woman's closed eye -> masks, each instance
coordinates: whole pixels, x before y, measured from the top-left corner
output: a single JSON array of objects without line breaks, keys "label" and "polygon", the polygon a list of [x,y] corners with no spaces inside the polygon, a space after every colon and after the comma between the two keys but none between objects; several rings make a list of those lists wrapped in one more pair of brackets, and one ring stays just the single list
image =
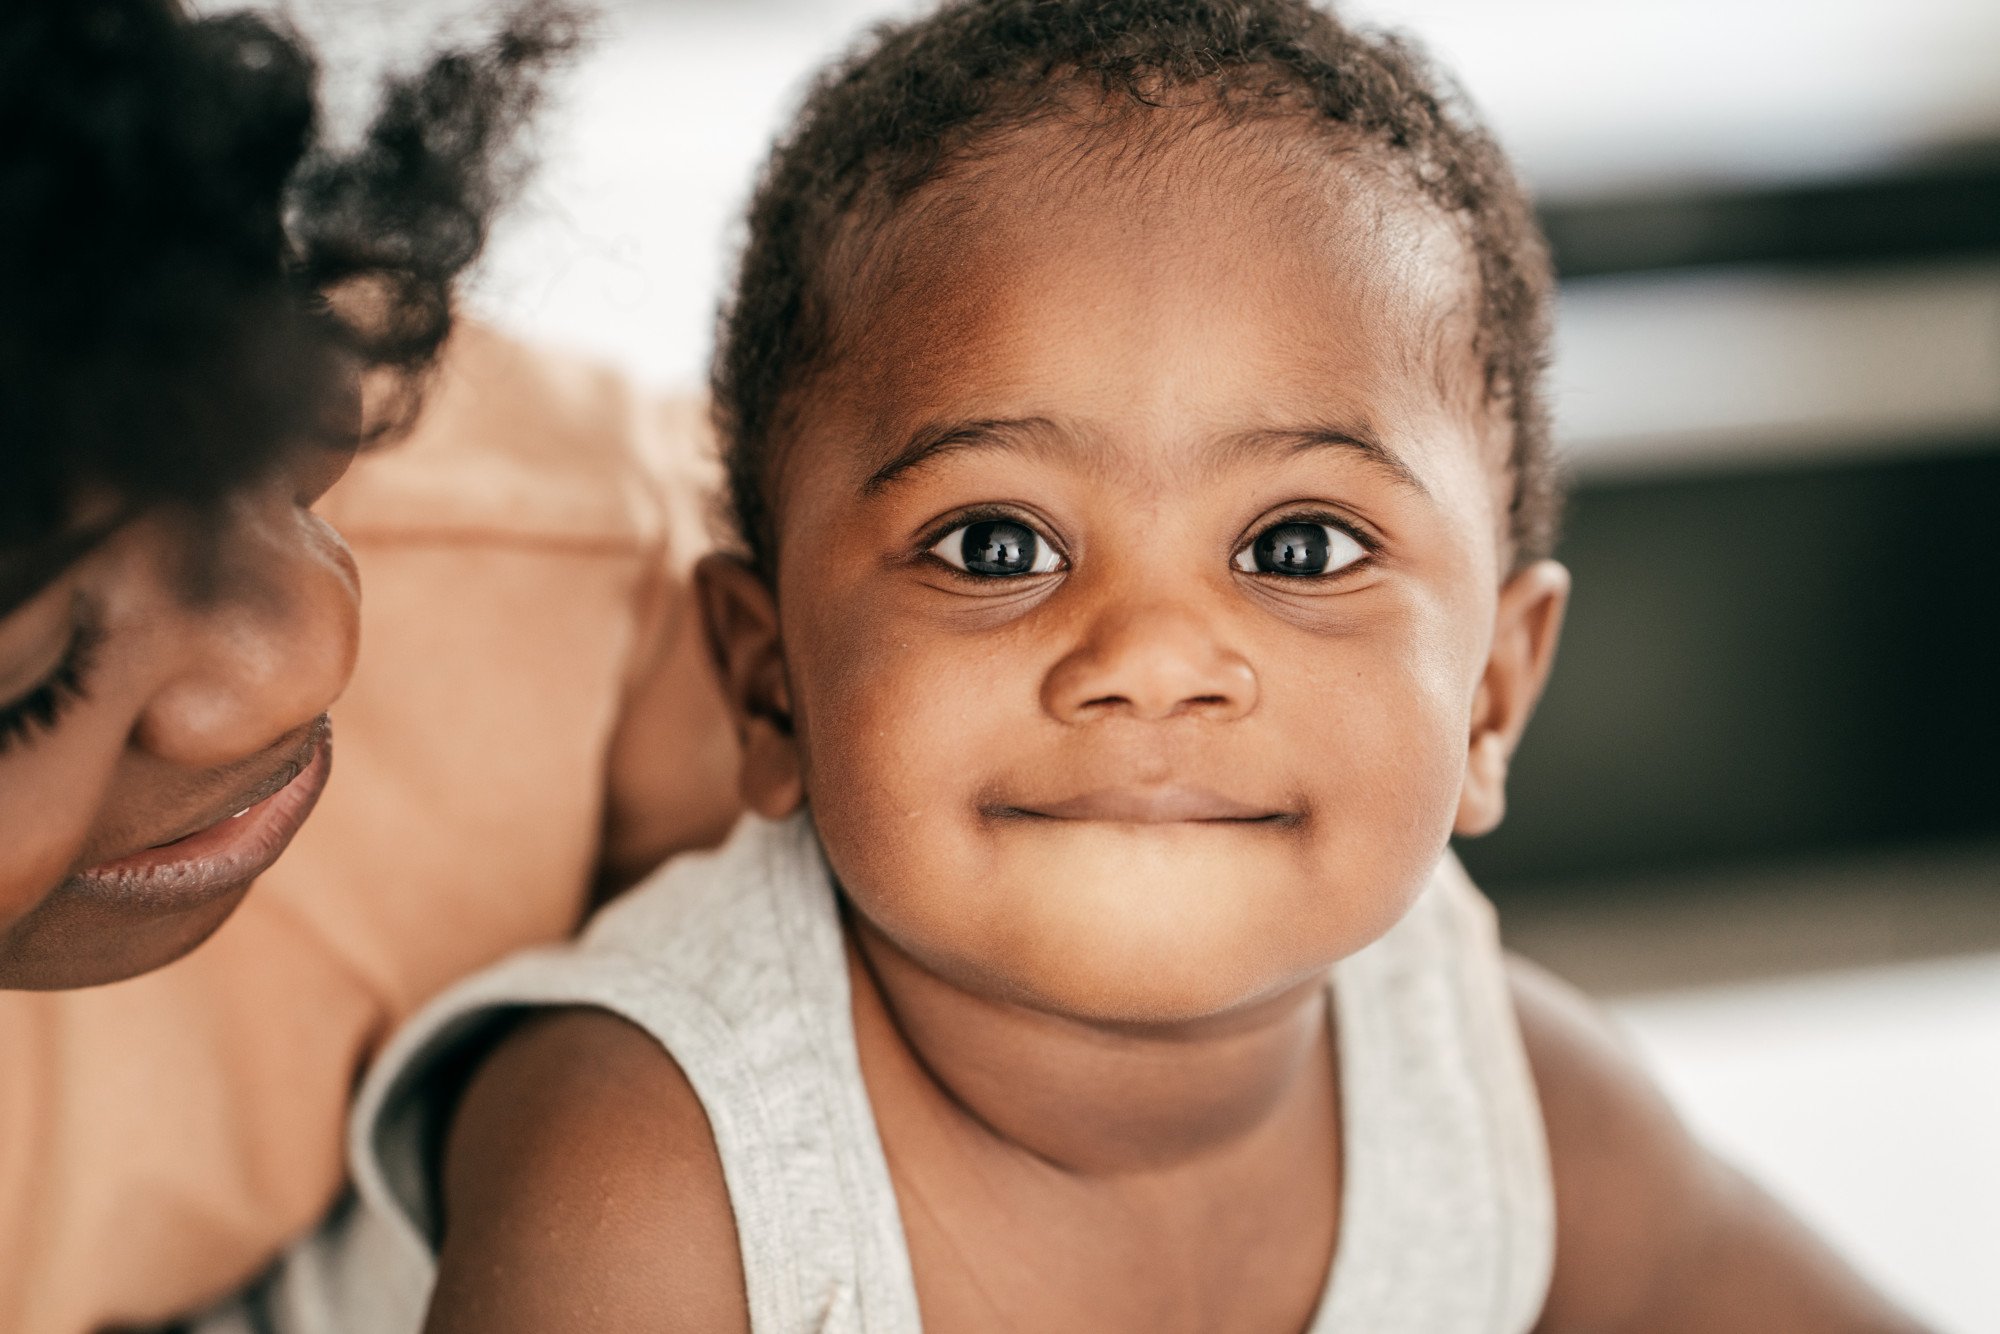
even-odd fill
[{"label": "woman's closed eye", "polygon": [[1341,572],[1371,554],[1356,537],[1339,525],[1307,519],[1289,519],[1266,528],[1236,553],[1231,564],[1241,572],[1291,578],[1321,578]]},{"label": "woman's closed eye", "polygon": [[83,618],[78,623],[62,659],[48,677],[14,700],[0,701],[0,756],[54,727],[69,706],[87,696],[87,679],[96,650],[102,635],[94,622]]},{"label": "woman's closed eye", "polygon": [[929,553],[954,569],[976,578],[1003,579],[1055,573],[1063,567],[1063,560],[1055,547],[1026,523],[1006,518],[982,518],[956,526],[929,548]]}]

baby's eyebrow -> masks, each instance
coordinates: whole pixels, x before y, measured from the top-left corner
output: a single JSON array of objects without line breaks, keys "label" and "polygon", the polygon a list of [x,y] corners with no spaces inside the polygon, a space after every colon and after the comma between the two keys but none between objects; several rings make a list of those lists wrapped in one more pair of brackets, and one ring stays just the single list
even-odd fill
[{"label": "baby's eyebrow", "polygon": [[1016,449],[1067,435],[1053,422],[1043,417],[1011,419],[984,419],[927,425],[916,431],[908,442],[870,475],[861,488],[866,495],[878,494],[907,472],[939,455],[961,449],[984,448]]},{"label": "baby's eyebrow", "polygon": [[1422,481],[1402,458],[1363,428],[1314,425],[1272,428],[1259,428],[1228,437],[1218,451],[1222,460],[1232,461],[1240,456],[1270,453],[1296,453],[1330,449],[1350,451],[1396,483],[1424,497],[1429,494]]},{"label": "baby's eyebrow", "polygon": [[[908,442],[870,475],[861,488],[865,495],[877,495],[916,467],[947,453],[963,449],[1029,449],[1059,446],[1073,449],[1088,444],[1045,417],[981,419],[926,425],[915,432]],[[1349,451],[1395,483],[1427,498],[1428,490],[1404,460],[1362,427],[1313,425],[1255,428],[1222,438],[1209,453],[1209,462],[1219,471],[1248,458],[1276,453],[1291,454],[1329,449]]]}]

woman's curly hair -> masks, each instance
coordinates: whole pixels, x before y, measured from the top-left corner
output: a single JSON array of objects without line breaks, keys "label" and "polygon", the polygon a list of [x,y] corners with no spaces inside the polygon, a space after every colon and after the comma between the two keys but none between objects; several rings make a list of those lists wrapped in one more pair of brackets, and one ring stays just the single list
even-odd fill
[{"label": "woman's curly hair", "polygon": [[537,97],[542,75],[578,42],[576,14],[551,0],[520,5],[481,48],[440,53],[416,74],[390,81],[363,141],[338,153],[320,140],[316,62],[302,38],[277,19],[243,13],[193,19],[173,0],[29,0],[0,16],[0,550],[35,546],[60,536],[86,497],[110,496],[125,507],[213,504],[308,443],[352,449],[361,433],[355,387],[371,371],[397,388],[416,384],[451,328],[453,282],[482,249],[491,217],[521,166],[511,147]]},{"label": "woman's curly hair", "polygon": [[820,74],[767,164],[753,199],[734,294],[722,311],[712,383],[736,526],[755,564],[769,574],[777,542],[768,494],[778,443],[796,395],[841,353],[838,316],[856,267],[856,233],[882,230],[898,207],[1009,131],[1077,112],[1078,92],[1137,116],[1191,91],[1234,121],[1269,115],[1338,128],[1380,148],[1422,196],[1457,225],[1477,266],[1477,345],[1488,395],[1511,423],[1511,536],[1517,565],[1547,553],[1553,543],[1560,497],[1542,392],[1552,277],[1547,251],[1525,193],[1498,146],[1411,44],[1400,38],[1358,32],[1306,0],[949,0],[924,18],[878,27],[858,49]]}]

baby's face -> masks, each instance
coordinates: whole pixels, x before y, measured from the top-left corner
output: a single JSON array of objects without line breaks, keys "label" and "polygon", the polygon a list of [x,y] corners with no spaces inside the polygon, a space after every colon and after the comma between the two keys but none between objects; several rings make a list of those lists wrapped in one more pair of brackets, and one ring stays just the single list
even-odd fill
[{"label": "baby's face", "polygon": [[780,473],[776,633],[764,670],[749,616],[714,619],[738,689],[791,716],[791,735],[752,720],[751,804],[777,814],[803,790],[835,871],[861,916],[901,951],[959,984],[1062,1014],[1150,1022],[1216,1014],[1294,986],[1382,934],[1413,901],[1458,823],[1491,822],[1464,801],[1503,593],[1504,447],[1482,403],[1469,337],[1469,260],[1448,230],[1374,168],[1351,157],[1273,185],[1271,165],[1246,149],[1137,183],[1077,169],[1054,185],[1003,159],[974,190],[986,204],[977,217],[903,228],[895,261],[847,313],[852,352],[804,404]]}]

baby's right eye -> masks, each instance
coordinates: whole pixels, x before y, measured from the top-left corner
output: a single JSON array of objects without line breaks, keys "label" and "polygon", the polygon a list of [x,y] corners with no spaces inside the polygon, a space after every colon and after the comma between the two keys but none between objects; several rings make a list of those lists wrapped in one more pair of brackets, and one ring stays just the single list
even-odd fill
[{"label": "baby's right eye", "polygon": [[1062,560],[1053,547],[1025,524],[1006,519],[985,519],[957,526],[929,549],[931,554],[956,569],[979,578],[1009,578],[1052,573],[1062,568]]}]

